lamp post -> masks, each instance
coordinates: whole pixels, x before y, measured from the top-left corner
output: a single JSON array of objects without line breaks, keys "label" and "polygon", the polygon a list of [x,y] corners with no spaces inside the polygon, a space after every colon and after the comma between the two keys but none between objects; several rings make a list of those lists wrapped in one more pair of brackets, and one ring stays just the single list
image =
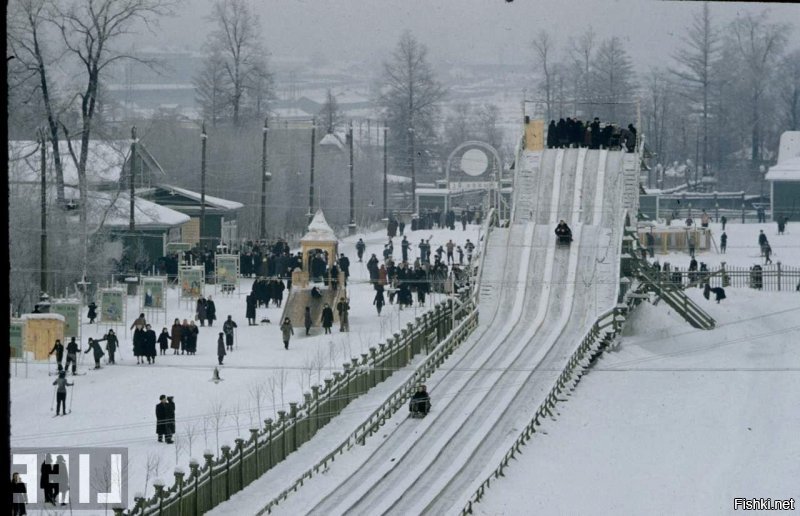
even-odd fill
[{"label": "lamp post", "polygon": [[198,244],[202,249],[203,232],[204,228],[205,206],[205,186],[206,164],[207,133],[204,120],[202,124],[201,141],[201,189],[200,210],[199,227]]},{"label": "lamp post", "polygon": [[134,125],[131,129],[131,150],[129,182],[130,197],[129,216],[129,229],[131,233],[130,238],[133,239],[133,232],[135,229],[135,203],[134,199],[135,193],[135,166],[137,147],[136,129]]},{"label": "lamp post", "polygon": [[316,140],[316,128],[315,121],[312,119],[311,134],[310,170],[309,199],[308,214],[307,212],[308,219],[308,223],[310,223],[314,215],[313,209],[314,197],[315,150]]},{"label": "lamp post", "polygon": [[388,128],[384,122],[383,133],[383,219],[388,219],[388,199],[387,195],[388,187],[388,169],[387,165],[388,161],[387,144]]},{"label": "lamp post", "polygon": [[350,203],[348,232],[350,236],[356,233],[355,213],[354,206],[354,149],[353,124],[351,119],[349,127],[349,130],[347,138],[349,147],[349,189]]},{"label": "lamp post", "polygon": [[266,228],[266,209],[267,187],[267,183],[271,178],[271,173],[268,172],[268,156],[267,152],[268,146],[269,119],[268,115],[265,119],[264,126],[262,130],[262,167],[261,202],[260,225],[260,237],[262,240],[266,240],[267,233]]}]

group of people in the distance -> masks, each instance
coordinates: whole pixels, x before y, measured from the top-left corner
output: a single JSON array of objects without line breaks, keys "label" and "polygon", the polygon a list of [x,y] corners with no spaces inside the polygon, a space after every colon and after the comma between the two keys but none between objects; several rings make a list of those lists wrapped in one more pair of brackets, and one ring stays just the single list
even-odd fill
[{"label": "group of people in the distance", "polygon": [[576,118],[568,118],[562,118],[557,122],[551,119],[547,131],[547,148],[578,148],[583,147],[591,149],[621,149],[630,152],[634,152],[637,139],[637,130],[633,124],[628,124],[627,129],[611,124],[601,124],[599,118],[595,117],[592,122],[584,122]]}]

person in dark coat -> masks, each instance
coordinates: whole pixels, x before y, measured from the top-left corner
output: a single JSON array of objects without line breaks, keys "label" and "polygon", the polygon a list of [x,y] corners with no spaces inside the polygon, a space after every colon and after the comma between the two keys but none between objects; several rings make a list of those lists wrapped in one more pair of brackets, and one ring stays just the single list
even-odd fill
[{"label": "person in dark coat", "polygon": [[761,255],[763,256],[764,255],[765,245],[766,245],[768,244],[768,240],[766,235],[764,234],[763,230],[760,230],[758,237],[758,243],[761,250]]},{"label": "person in dark coat", "polygon": [[376,293],[373,303],[376,307],[377,312],[380,317],[380,313],[381,315],[382,308],[385,304],[384,294],[383,293],[383,289],[379,289]]},{"label": "person in dark coat", "polygon": [[340,324],[340,331],[343,332],[349,331],[349,311],[350,307],[347,299],[343,297],[339,301],[336,306],[337,311],[339,316]]},{"label": "person in dark coat", "polygon": [[158,337],[157,341],[159,345],[161,355],[165,355],[168,348],[171,337],[166,327],[163,327],[161,333]]},{"label": "person in dark coat", "polygon": [[234,329],[238,327],[236,323],[232,320],[232,316],[228,315],[227,319],[223,325],[223,330],[225,337],[225,339],[228,350],[232,351],[234,343]]},{"label": "person in dark coat", "polygon": [[55,466],[55,470],[58,486],[56,490],[59,493],[61,501],[60,506],[66,506],[69,493],[69,477],[67,465],[63,455],[58,455]]},{"label": "person in dark coat", "polygon": [[326,303],[323,308],[322,313],[321,319],[325,334],[330,334],[332,325],[334,320],[333,311],[330,306]]},{"label": "person in dark coat", "polygon": [[145,314],[141,313],[137,319],[136,318],[130,328],[132,330],[136,329],[143,330],[144,330],[146,323]]},{"label": "person in dark coat", "polygon": [[345,285],[347,285],[347,280],[350,275],[349,266],[350,268],[350,262],[348,258],[341,252],[338,262],[339,269],[343,272],[345,279]]},{"label": "person in dark coat", "polygon": [[248,325],[256,325],[256,302],[255,298],[254,293],[250,292],[252,293],[246,297],[246,317],[248,321]]},{"label": "person in dark coat", "polygon": [[140,329],[137,327],[133,333],[133,353],[137,360],[137,364],[141,364],[143,361],[142,357],[144,356],[146,332],[144,328]]},{"label": "person in dark coat", "polygon": [[273,294],[275,302],[278,308],[282,308],[283,293],[286,288],[282,280],[278,279],[274,281],[274,290]]},{"label": "person in dark coat", "polygon": [[304,324],[306,332],[306,335],[309,335],[310,330],[313,324],[311,312],[309,306],[305,306],[304,317]]},{"label": "person in dark coat", "polygon": [[728,238],[726,232],[723,231],[723,232],[720,238],[720,251],[722,254],[726,254],[727,240]]},{"label": "person in dark coat", "polygon": [[113,330],[109,329],[108,333],[104,335],[101,339],[97,339],[96,342],[106,341],[106,350],[109,356],[108,361],[109,364],[115,364],[115,353],[119,345],[118,340]]},{"label": "person in dark coat", "polygon": [[56,339],[55,343],[48,355],[52,355],[55,351],[56,355],[56,359],[59,372],[64,368],[62,364],[64,352],[64,347],[60,340],[61,339]]},{"label": "person in dark coat", "polygon": [[174,351],[173,354],[177,355],[179,350],[181,346],[182,339],[183,327],[179,319],[176,318],[172,326],[171,331],[171,347]]},{"label": "person in dark coat", "polygon": [[70,369],[70,364],[72,364],[72,371],[73,377],[76,373],[77,363],[77,355],[80,350],[79,346],[76,341],[74,337],[72,337],[66,348],[67,356],[66,355],[65,370]]},{"label": "person in dark coat", "polygon": [[425,385],[419,385],[410,402],[410,413],[421,413],[424,417],[429,411],[431,406],[429,393],[428,395]]},{"label": "person in dark coat", "polygon": [[189,321],[189,326],[188,337],[186,345],[186,353],[190,355],[195,355],[197,348],[197,342],[199,334],[199,329],[194,323],[194,321]]},{"label": "person in dark coat", "polygon": [[97,307],[96,303],[92,301],[92,302],[89,303],[88,308],[88,314],[89,322],[90,324],[94,323],[96,318],[97,318]]},{"label": "person in dark coat", "polygon": [[148,363],[155,363],[155,359],[157,355],[157,350],[156,346],[157,342],[157,336],[155,332],[151,327],[151,325],[146,325],[145,338],[145,346],[144,353],[147,359]]},{"label": "person in dark coat", "polygon": [[50,503],[55,505],[55,494],[53,488],[54,464],[53,466],[51,456],[47,454],[40,468],[40,474],[39,487],[43,490],[44,494],[45,503]]},{"label": "person in dark coat", "polygon": [[216,307],[214,302],[211,296],[208,296],[206,303],[206,316],[210,327],[213,326],[213,321],[216,320]]},{"label": "person in dark coat", "polygon": [[289,350],[289,345],[290,339],[294,332],[292,326],[290,318],[286,317],[280,327],[282,334],[283,342],[286,350]]},{"label": "person in dark coat", "polygon": [[356,247],[358,259],[359,263],[363,261],[363,255],[365,251],[366,247],[366,246],[362,239],[360,237],[357,243],[356,242]]},{"label": "person in dark coat", "polygon": [[11,516],[23,516],[27,514],[26,510],[27,496],[27,489],[25,483],[22,482],[19,472],[13,472],[12,476],[10,489],[11,501]]},{"label": "person in dark coat", "polygon": [[101,369],[100,362],[103,355],[104,357],[104,352],[98,342],[91,338],[88,338],[88,346],[87,351],[83,354],[87,354],[91,351],[95,352],[93,355],[95,363],[95,369]]},{"label": "person in dark coat", "polygon": [[553,148],[557,147],[558,143],[558,139],[556,123],[554,120],[551,120],[548,126],[547,139],[547,148]]},{"label": "person in dark coat", "polygon": [[196,302],[196,312],[195,317],[197,321],[199,321],[201,326],[205,326],[205,321],[207,317],[206,300],[202,295]]},{"label": "person in dark coat", "polygon": [[224,334],[223,332],[219,332],[218,340],[217,344],[218,344],[217,350],[218,360],[219,365],[223,365],[223,360],[227,353],[225,348]]},{"label": "person in dark coat", "polygon": [[159,399],[160,400],[155,409],[157,424],[156,430],[159,442],[164,442],[166,439],[166,443],[171,444],[174,431],[174,407],[170,411],[171,396],[169,400],[167,396],[162,394]]}]

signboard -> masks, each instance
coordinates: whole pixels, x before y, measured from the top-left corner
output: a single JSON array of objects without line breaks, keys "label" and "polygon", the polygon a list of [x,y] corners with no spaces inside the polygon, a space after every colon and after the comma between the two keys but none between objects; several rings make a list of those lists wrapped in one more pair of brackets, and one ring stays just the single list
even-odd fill
[{"label": "signboard", "polygon": [[222,285],[236,285],[239,271],[239,255],[224,255],[216,254],[216,283]]},{"label": "signboard", "polygon": [[543,150],[544,146],[544,137],[545,129],[544,120],[531,120],[525,124],[525,150],[534,151]]},{"label": "signboard", "polygon": [[11,320],[9,327],[9,334],[10,356],[12,358],[23,358],[23,335],[24,321],[16,320]]},{"label": "signboard", "polygon": [[203,266],[185,266],[180,268],[179,272],[180,276],[181,293],[182,297],[196,298],[201,296],[203,292],[203,288],[205,280],[205,272]]},{"label": "signboard", "polygon": [[199,218],[192,217],[189,222],[184,223],[181,227],[181,240],[192,245],[199,243],[200,239],[200,231]]},{"label": "signboard", "polygon": [[124,309],[125,291],[118,289],[100,289],[100,299],[101,309],[100,320],[104,323],[124,323]]},{"label": "signboard", "polygon": [[165,292],[166,278],[162,277],[141,277],[142,304],[143,308],[152,309],[165,309]]},{"label": "signboard", "polygon": [[78,338],[80,335],[80,312],[81,306],[78,301],[55,301],[51,306],[51,312],[59,314],[63,316],[65,320],[64,333],[64,337],[74,337]]},{"label": "signboard", "polygon": [[166,245],[167,254],[172,254],[176,253],[190,250],[192,248],[192,244],[185,242],[168,242]]}]

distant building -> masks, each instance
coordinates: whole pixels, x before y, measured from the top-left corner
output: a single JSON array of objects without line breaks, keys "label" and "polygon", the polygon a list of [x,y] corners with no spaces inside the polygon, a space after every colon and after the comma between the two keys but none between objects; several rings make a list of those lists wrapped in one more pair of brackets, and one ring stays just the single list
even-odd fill
[{"label": "distant building", "polygon": [[800,216],[800,131],[787,131],[781,135],[777,165],[771,166],[764,179],[770,182],[770,196],[772,220],[778,220],[783,217],[789,217],[790,220],[797,221]]}]

